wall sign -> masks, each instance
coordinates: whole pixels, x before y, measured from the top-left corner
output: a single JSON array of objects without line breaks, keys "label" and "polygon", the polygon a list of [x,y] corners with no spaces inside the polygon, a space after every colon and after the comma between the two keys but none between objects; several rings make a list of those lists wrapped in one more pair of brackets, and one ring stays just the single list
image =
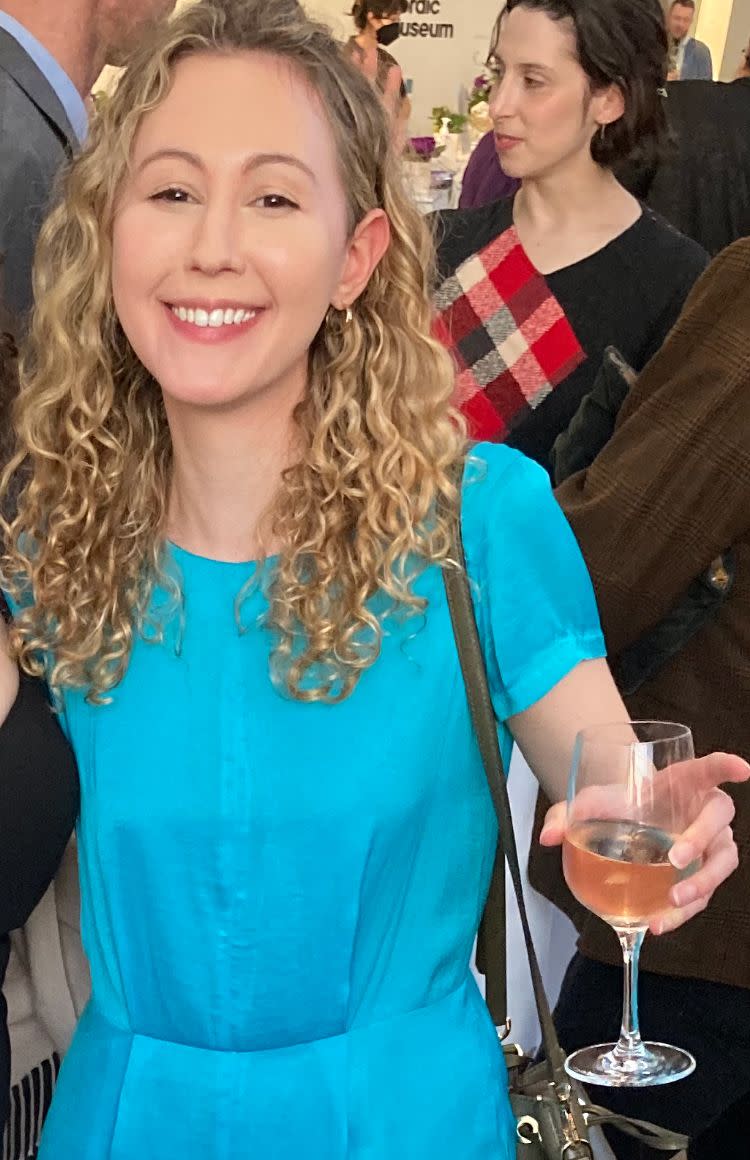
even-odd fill
[{"label": "wall sign", "polygon": [[[455,36],[455,22],[446,20],[443,12],[444,0],[410,0],[408,12],[404,14],[401,23],[401,33],[402,37],[443,40],[453,40]],[[447,7],[454,7],[448,2]]]}]

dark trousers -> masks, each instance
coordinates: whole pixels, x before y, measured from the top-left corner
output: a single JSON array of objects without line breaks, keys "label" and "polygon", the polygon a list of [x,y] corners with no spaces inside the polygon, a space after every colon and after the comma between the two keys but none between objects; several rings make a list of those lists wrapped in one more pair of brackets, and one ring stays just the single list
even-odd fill
[{"label": "dark trousers", "polygon": [[[640,972],[640,1024],[643,1037],[689,1049],[698,1062],[695,1072],[685,1080],[659,1087],[627,1090],[589,1087],[592,1100],[615,1111],[649,1121],[690,1136],[689,1160],[733,1160],[750,1156],[750,990],[725,985]],[[617,1038],[620,1029],[623,970],[592,961],[577,953],[568,967],[555,1013],[555,1021],[562,1047],[567,1051]],[[655,1160],[666,1156],[611,1130],[608,1141],[619,1160]]]}]

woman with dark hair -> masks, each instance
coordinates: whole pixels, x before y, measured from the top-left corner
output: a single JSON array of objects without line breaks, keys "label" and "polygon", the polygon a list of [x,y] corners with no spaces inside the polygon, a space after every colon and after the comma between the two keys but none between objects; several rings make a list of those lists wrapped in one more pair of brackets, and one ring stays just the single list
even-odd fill
[{"label": "woman with dark hair", "polygon": [[505,173],[522,181],[515,198],[475,210],[446,212],[439,224],[438,332],[458,359],[460,400],[477,436],[510,443],[548,467],[551,447],[593,385],[607,346],[616,345],[628,363],[638,371],[659,348],[678,315],[687,293],[707,263],[707,254],[628,194],[612,172],[614,166],[642,155],[657,155],[668,133],[663,100],[668,40],[660,0],[509,0],[499,20],[490,63],[497,78],[490,104],[497,148]]},{"label": "woman with dark hair", "polygon": [[408,97],[400,65],[386,49],[400,36],[400,18],[408,9],[407,0],[355,0],[351,13],[357,30],[347,43],[346,52],[380,91],[392,116],[397,119],[404,103],[408,104]]}]

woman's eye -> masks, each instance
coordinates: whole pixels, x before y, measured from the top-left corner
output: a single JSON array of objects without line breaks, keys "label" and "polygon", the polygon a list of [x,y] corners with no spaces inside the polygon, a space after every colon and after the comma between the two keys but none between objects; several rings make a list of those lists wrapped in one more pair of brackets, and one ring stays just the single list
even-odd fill
[{"label": "woman's eye", "polygon": [[164,201],[173,204],[182,204],[190,202],[190,195],[183,189],[179,187],[169,187],[152,195],[150,200],[155,201]]},{"label": "woman's eye", "polygon": [[524,79],[524,83],[527,88],[538,88],[542,86],[543,82],[539,78],[535,77],[526,76]]},{"label": "woman's eye", "polygon": [[273,194],[267,194],[257,199],[254,204],[259,205],[261,208],[273,210],[280,209],[297,209],[300,207],[289,198],[283,195]]}]

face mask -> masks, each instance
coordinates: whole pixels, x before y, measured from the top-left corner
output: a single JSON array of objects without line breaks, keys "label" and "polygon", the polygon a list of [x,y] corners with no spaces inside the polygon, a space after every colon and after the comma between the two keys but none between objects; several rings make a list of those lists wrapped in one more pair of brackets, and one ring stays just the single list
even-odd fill
[{"label": "face mask", "polygon": [[379,44],[384,47],[392,45],[400,35],[400,25],[398,21],[391,24],[382,26],[377,32],[377,39]]}]

